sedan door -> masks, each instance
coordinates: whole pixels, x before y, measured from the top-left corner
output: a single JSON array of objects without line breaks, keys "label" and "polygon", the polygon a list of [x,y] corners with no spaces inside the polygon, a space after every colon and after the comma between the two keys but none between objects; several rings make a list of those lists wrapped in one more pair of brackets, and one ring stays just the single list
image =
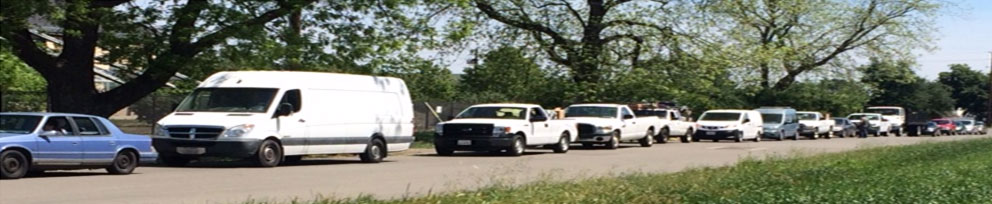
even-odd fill
[{"label": "sedan door", "polygon": [[112,163],[118,147],[116,138],[107,131],[105,125],[99,122],[100,121],[90,117],[72,117],[72,121],[77,128],[77,132],[81,140],[83,153],[82,158],[82,163],[85,165],[108,165]]},{"label": "sedan door", "polygon": [[51,166],[73,166],[80,165],[82,160],[82,153],[81,138],[73,132],[74,130],[67,117],[61,116],[49,116],[44,124],[42,131],[36,141],[38,149],[34,154],[34,163],[38,165]]}]

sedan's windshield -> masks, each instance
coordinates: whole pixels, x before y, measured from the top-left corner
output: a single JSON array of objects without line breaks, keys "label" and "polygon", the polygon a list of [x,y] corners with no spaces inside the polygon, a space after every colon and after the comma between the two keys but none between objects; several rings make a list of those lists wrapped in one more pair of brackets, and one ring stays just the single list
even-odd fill
[{"label": "sedan's windshield", "polygon": [[584,106],[580,106],[578,107],[570,107],[565,110],[565,117],[590,117],[611,118],[615,118],[617,115],[617,107],[606,107]]},{"label": "sedan's windshield", "polygon": [[463,119],[477,118],[498,119],[525,119],[526,114],[525,113],[526,109],[522,108],[510,107],[472,107],[467,109],[458,115],[456,118]]},{"label": "sedan's windshield", "polygon": [[812,113],[797,113],[797,116],[799,120],[815,120],[816,118],[816,114]]},{"label": "sedan's windshield", "polygon": [[254,112],[263,113],[267,111],[276,93],[277,89],[265,88],[201,88],[196,90],[186,98],[183,101],[176,111],[179,112]]},{"label": "sedan's windshield", "polygon": [[3,115],[0,118],[0,133],[28,134],[34,131],[37,127],[42,118],[41,116],[17,115]]},{"label": "sedan's windshield", "polygon": [[783,115],[781,114],[774,114],[768,113],[764,113],[762,114],[761,114],[763,118],[763,122],[767,124],[771,123],[774,124],[778,124],[782,123]]},{"label": "sedan's windshield", "polygon": [[852,115],[848,117],[848,119],[855,120],[860,120],[863,118],[861,117],[865,117],[869,120],[879,120],[880,118],[879,116],[875,115]]},{"label": "sedan's windshield", "polygon": [[710,112],[706,112],[708,113],[704,113],[700,118],[699,121],[738,121],[741,115],[741,113],[728,113]]}]

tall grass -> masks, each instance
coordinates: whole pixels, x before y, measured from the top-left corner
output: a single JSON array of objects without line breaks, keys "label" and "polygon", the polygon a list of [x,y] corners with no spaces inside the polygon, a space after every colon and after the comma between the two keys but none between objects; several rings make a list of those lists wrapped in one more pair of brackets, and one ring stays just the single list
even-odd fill
[{"label": "tall grass", "polygon": [[733,166],[716,168],[703,168],[668,174],[632,174],[623,176],[568,182],[540,182],[519,186],[494,186],[477,190],[394,200],[380,200],[367,196],[350,199],[330,199],[322,198],[312,201],[294,203],[536,203],[992,203],[992,139],[971,140],[892,147],[881,147],[807,157],[787,158],[750,159]]}]

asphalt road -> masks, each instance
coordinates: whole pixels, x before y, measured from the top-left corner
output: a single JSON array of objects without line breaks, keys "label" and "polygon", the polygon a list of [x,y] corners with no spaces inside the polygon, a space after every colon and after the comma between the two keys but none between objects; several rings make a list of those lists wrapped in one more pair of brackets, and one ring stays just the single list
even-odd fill
[{"label": "asphalt road", "polygon": [[742,142],[713,142],[657,144],[649,149],[626,143],[620,150],[584,149],[575,146],[566,154],[555,154],[548,150],[530,150],[523,157],[507,157],[470,154],[448,157],[433,156],[433,151],[417,150],[410,155],[389,157],[386,162],[378,164],[363,164],[355,157],[304,160],[300,164],[273,168],[244,167],[239,163],[200,163],[184,168],[156,167],[139,167],[134,174],[121,176],[108,175],[102,170],[48,172],[42,176],[0,181],[0,204],[61,203],[239,203],[253,199],[268,201],[310,200],[320,197],[351,197],[361,195],[371,195],[382,198],[395,198],[477,188],[481,186],[495,184],[518,184],[543,179],[562,180],[614,175],[633,172],[673,172],[695,167],[728,165],[748,157],[762,157],[770,155],[809,154],[844,151],[864,147],[913,144],[926,141],[945,141],[992,137],[992,136],[907,137],[889,137],[862,139],[841,139],[821,140]]}]

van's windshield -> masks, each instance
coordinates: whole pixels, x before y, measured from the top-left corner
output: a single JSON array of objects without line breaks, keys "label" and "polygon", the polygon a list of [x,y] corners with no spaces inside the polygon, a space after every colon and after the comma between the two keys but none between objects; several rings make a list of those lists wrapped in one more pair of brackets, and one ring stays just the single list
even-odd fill
[{"label": "van's windshield", "polygon": [[262,113],[266,112],[274,97],[278,89],[268,88],[199,88],[183,100],[183,101],[177,108],[176,112],[253,112]]},{"label": "van's windshield", "polygon": [[715,112],[707,112],[709,113],[705,113],[700,117],[699,121],[738,121],[741,115],[741,113],[737,113]]},{"label": "van's windshield", "polygon": [[765,113],[760,114],[762,115],[763,121],[764,123],[779,124],[783,122],[783,114]]}]

